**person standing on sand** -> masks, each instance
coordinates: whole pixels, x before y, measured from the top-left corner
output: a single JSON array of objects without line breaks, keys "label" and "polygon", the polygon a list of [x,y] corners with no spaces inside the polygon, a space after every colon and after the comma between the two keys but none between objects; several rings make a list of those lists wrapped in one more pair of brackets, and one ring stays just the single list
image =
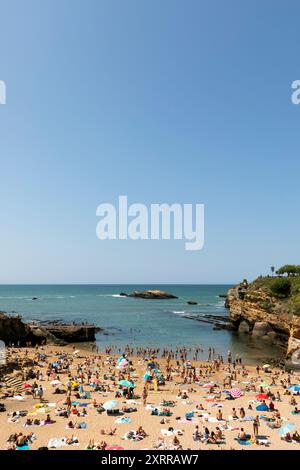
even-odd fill
[{"label": "person standing on sand", "polygon": [[143,401],[143,405],[146,406],[148,394],[147,387],[145,386],[143,390],[142,397]]},{"label": "person standing on sand", "polygon": [[44,394],[42,386],[40,385],[37,390],[37,395],[39,398],[40,402],[44,401],[43,400],[43,394]]},{"label": "person standing on sand", "polygon": [[259,432],[260,421],[259,420],[259,416],[256,416],[256,417],[253,422],[253,428],[254,436],[257,436]]}]

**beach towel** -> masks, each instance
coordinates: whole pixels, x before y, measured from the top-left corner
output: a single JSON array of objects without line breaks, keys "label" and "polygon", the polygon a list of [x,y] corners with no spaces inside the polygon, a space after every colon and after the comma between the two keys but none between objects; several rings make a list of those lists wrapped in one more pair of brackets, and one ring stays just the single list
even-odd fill
[{"label": "beach towel", "polygon": [[190,419],[182,418],[178,421],[183,424],[187,424],[198,423],[198,420],[195,418]]},{"label": "beach towel", "polygon": [[[58,448],[63,447],[67,445],[66,440],[66,438],[53,438],[49,440],[48,444],[48,448]],[[75,442],[71,445],[79,445],[78,442]],[[78,441],[78,439],[77,437],[73,437],[74,440]]]},{"label": "beach towel", "polygon": [[208,420],[209,422],[216,423],[221,423],[226,421],[224,419],[220,420],[214,417],[209,417]]},{"label": "beach towel", "polygon": [[161,429],[161,434],[165,437],[167,437],[175,435],[183,435],[183,431],[179,429],[175,429],[172,431],[170,431],[166,429]]},{"label": "beach towel", "polygon": [[86,429],[87,427],[87,423],[83,422],[80,422],[76,427],[76,428],[81,429]]},{"label": "beach towel", "polygon": [[22,450],[20,451],[26,450],[30,450],[29,446],[30,445],[26,444],[22,446],[16,446],[16,450]]},{"label": "beach towel", "polygon": [[251,443],[250,440],[246,439],[248,440],[236,439],[239,444],[242,445],[248,446],[252,444]]},{"label": "beach towel", "polygon": [[66,439],[64,438],[53,438],[49,440],[48,444],[48,448],[58,448],[62,447],[66,445]]},{"label": "beach towel", "polygon": [[121,424],[124,423],[131,423],[131,419],[128,417],[119,417],[121,418],[117,418],[115,421],[115,423]]}]

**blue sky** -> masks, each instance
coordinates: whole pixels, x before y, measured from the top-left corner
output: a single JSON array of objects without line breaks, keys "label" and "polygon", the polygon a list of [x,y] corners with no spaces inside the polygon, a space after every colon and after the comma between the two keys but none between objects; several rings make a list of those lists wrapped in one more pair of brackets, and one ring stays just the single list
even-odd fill
[{"label": "blue sky", "polygon": [[[299,22],[300,6],[298,1],[265,1],[133,0],[43,0],[11,1],[1,1],[0,56],[0,78],[7,84],[7,105],[0,106],[1,218],[0,243],[0,283],[168,283],[232,283],[245,277],[252,278],[286,262],[299,262],[300,221],[299,216],[299,141],[300,107],[291,103],[291,83],[300,77],[298,46],[300,38]],[[182,241],[101,241],[96,238],[96,206],[102,202],[116,202],[120,194],[128,195],[129,203],[205,203],[205,246],[200,252],[186,252]]]}]

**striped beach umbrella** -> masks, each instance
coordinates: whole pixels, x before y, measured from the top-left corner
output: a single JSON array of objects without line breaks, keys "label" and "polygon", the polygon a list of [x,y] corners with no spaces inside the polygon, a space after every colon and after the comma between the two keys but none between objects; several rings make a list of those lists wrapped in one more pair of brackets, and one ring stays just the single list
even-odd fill
[{"label": "striped beach umbrella", "polygon": [[230,390],[230,394],[233,398],[237,398],[243,395],[242,394],[242,393],[240,389],[238,388],[234,388]]},{"label": "striped beach umbrella", "polygon": [[16,376],[14,377],[7,377],[5,380],[5,384],[7,388],[10,388],[18,392],[22,392],[23,388],[22,389],[23,382],[20,377]]}]

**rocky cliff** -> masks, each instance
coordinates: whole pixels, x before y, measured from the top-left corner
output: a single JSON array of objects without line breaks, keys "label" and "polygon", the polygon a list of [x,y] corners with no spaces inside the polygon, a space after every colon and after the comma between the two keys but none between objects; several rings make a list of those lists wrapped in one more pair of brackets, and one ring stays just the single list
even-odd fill
[{"label": "rocky cliff", "polygon": [[284,298],[279,298],[272,293],[271,286],[275,279],[269,278],[259,278],[249,285],[246,281],[230,289],[227,294],[226,303],[230,313],[229,318],[235,328],[241,333],[250,334],[254,337],[258,337],[267,341],[274,342],[283,341],[286,346],[286,358],[295,363],[300,363],[300,315],[293,307],[291,295]]},{"label": "rocky cliff", "polygon": [[17,344],[19,341],[21,345],[26,344],[26,342],[31,342],[34,344],[38,344],[42,341],[37,341],[34,334],[29,326],[23,322],[20,316],[9,316],[4,312],[0,312],[0,340],[4,341],[5,344],[13,343]]},{"label": "rocky cliff", "polygon": [[4,312],[0,312],[0,339],[6,344],[20,344],[20,346],[24,346],[29,342],[33,345],[48,343],[49,344],[62,344],[78,342],[91,342],[95,341],[95,334],[102,329],[96,328],[95,325],[79,324],[66,324],[59,322],[39,322],[25,323],[20,316],[9,316]]}]

